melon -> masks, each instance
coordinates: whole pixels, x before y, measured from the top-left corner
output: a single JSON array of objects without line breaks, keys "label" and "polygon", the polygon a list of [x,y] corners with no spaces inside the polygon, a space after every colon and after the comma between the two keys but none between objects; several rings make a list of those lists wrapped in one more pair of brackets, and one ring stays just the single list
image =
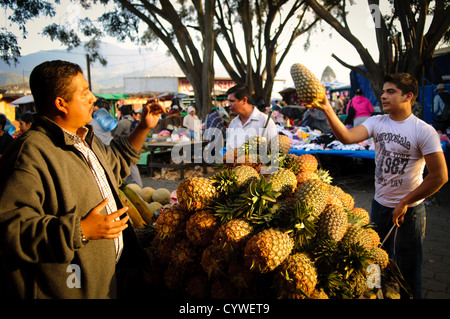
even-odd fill
[{"label": "melon", "polygon": [[169,190],[165,188],[159,188],[154,191],[152,195],[152,200],[155,202],[157,202],[163,205],[170,203],[170,196],[171,194]]},{"label": "melon", "polygon": [[146,186],[148,187],[143,187],[138,193],[142,199],[148,203],[152,202],[152,196],[155,190],[151,187],[150,187]]}]

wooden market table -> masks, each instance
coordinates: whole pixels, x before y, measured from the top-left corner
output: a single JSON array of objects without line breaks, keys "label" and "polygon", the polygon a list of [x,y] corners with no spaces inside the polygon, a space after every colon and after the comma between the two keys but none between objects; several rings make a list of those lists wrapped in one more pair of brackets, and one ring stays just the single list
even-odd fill
[{"label": "wooden market table", "polygon": [[184,179],[184,170],[192,167],[199,166],[203,166],[203,173],[207,173],[207,167],[209,164],[204,160],[203,153],[204,148],[208,145],[208,141],[199,141],[197,142],[185,142],[181,143],[161,142],[156,142],[147,144],[148,152],[142,154],[147,157],[142,159],[141,160],[140,164],[146,167],[148,172],[148,176],[153,177],[154,175],[154,168],[172,168],[180,170],[180,179]]}]

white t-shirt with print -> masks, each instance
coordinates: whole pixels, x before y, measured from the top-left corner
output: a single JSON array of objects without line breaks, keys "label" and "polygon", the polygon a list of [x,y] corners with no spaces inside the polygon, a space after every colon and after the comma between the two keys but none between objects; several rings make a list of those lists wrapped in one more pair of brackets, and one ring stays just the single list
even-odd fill
[{"label": "white t-shirt with print", "polygon": [[[440,141],[437,133],[433,127],[413,115],[409,116],[405,121],[394,121],[387,115],[370,116],[363,124],[367,128],[370,137],[373,137],[375,145],[375,200],[382,205],[388,207],[395,207],[399,202],[403,198],[421,184],[423,180],[423,173],[425,165],[424,155],[442,151]],[[420,200],[408,206],[416,206],[424,200]]]}]

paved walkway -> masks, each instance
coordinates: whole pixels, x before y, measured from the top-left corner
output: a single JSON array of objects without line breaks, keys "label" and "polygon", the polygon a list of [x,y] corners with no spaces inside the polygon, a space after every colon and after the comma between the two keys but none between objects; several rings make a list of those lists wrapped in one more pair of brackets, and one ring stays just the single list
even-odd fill
[{"label": "paved walkway", "polygon": [[[448,182],[441,190],[427,201],[427,221],[426,236],[424,246],[423,290],[423,298],[428,299],[450,299],[450,206],[450,186]],[[355,206],[364,208],[369,211],[373,197],[374,192],[373,177],[373,173],[369,168],[367,172],[363,172],[353,176],[342,176],[333,180],[333,184],[341,187],[347,192],[351,194],[355,200]],[[164,187],[171,191],[176,190],[180,180],[161,180],[142,177],[143,185],[155,188]]]}]

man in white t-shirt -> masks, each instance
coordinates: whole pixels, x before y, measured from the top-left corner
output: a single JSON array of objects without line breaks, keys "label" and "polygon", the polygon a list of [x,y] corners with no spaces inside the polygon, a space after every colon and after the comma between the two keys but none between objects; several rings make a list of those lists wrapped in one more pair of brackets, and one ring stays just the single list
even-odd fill
[{"label": "man in white t-shirt", "polygon": [[[425,231],[425,212],[424,199],[438,191],[448,180],[448,175],[446,163],[437,133],[434,128],[413,115],[411,110],[418,94],[417,80],[407,73],[392,74],[385,78],[381,99],[384,111],[388,114],[375,116],[368,119],[360,125],[347,129],[336,115],[326,97],[321,105],[333,132],[339,141],[345,144],[357,143],[372,137],[375,143],[375,196],[372,204],[371,215],[371,221],[375,223],[375,229],[383,240],[387,235],[394,224],[398,227],[396,232],[392,232],[384,245],[391,259],[396,261],[415,298],[421,298],[422,264],[422,247]],[[424,166],[427,166],[428,174],[423,178]]]},{"label": "man in white t-shirt", "polygon": [[258,108],[250,103],[250,93],[247,86],[238,84],[227,91],[228,99],[231,113],[237,115],[230,123],[226,132],[226,149],[228,150],[239,147],[244,143],[252,136],[260,136],[265,137],[267,142],[268,141],[279,133],[273,120],[271,118],[267,123],[268,116],[260,111],[259,112]]}]

